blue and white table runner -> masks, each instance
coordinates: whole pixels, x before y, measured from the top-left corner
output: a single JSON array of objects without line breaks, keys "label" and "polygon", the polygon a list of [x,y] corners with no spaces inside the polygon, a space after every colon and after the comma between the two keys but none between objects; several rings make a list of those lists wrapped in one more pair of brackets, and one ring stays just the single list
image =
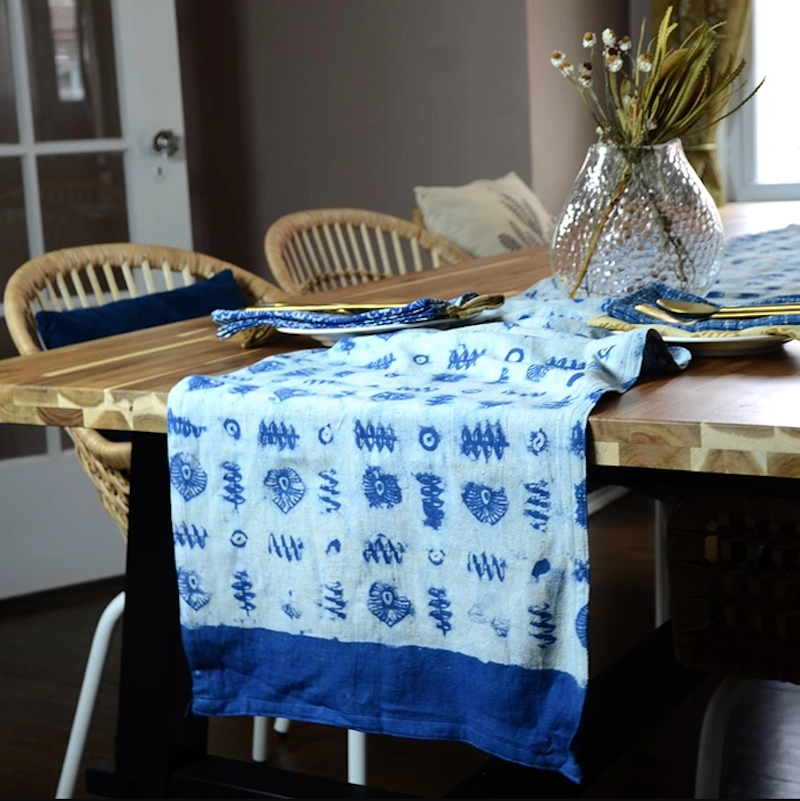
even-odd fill
[{"label": "blue and white table runner", "polygon": [[437,332],[426,328],[340,340],[334,347],[269,357],[246,369],[217,377],[189,376],[169,393],[168,438],[174,536],[183,641],[193,678],[193,709],[197,714],[278,716],[400,736],[463,741],[507,760],[580,778],[571,745],[580,720],[588,677],[587,622],[589,595],[585,442],[587,417],[603,394],[625,392],[647,370],[678,370],[689,362],[688,350],[668,347],[646,328],[618,334],[588,327],[586,321],[600,310],[602,301],[567,302],[550,278],[505,304],[504,321]]}]

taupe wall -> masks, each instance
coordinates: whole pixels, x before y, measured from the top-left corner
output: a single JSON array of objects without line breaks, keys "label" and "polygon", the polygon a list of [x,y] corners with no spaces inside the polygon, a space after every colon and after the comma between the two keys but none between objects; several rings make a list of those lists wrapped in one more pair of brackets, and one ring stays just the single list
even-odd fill
[{"label": "taupe wall", "polygon": [[[608,26],[620,34],[629,33],[628,0],[526,0],[528,49],[530,77],[530,141],[534,189],[545,205],[555,213],[559,210],[585,157],[588,146],[596,140],[595,125],[590,114],[574,87],[550,64],[549,57],[554,50],[561,50],[576,64],[587,59],[587,52],[580,46],[584,32],[593,31],[599,35]],[[632,38],[638,40],[638,27]]]},{"label": "taupe wall", "polygon": [[589,26],[625,25],[628,0],[225,0],[177,0],[195,239],[195,247],[265,274],[262,238],[270,222],[293,210],[327,206],[358,206],[409,217],[414,204],[413,187],[418,184],[461,184],[480,177],[499,177],[512,169],[533,186],[550,210],[556,213],[594,135],[580,100],[548,62],[554,48],[571,49]]}]

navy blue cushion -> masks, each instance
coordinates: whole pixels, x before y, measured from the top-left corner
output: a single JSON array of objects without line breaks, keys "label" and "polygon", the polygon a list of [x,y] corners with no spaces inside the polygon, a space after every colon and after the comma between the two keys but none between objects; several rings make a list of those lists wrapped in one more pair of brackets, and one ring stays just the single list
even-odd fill
[{"label": "navy blue cushion", "polygon": [[[239,289],[231,270],[225,270],[212,277],[189,286],[137,298],[115,301],[100,307],[83,308],[61,312],[41,311],[35,315],[43,341],[49,349],[207,315],[217,309],[237,309],[246,306],[248,302]],[[109,439],[120,442],[132,440],[130,432],[104,430],[100,432]]]},{"label": "navy blue cushion", "polygon": [[49,349],[207,315],[216,309],[238,309],[247,305],[247,299],[242,295],[231,270],[225,270],[206,280],[201,280],[190,286],[136,298],[117,301],[99,307],[83,308],[61,312],[41,311],[35,315],[44,344]]}]

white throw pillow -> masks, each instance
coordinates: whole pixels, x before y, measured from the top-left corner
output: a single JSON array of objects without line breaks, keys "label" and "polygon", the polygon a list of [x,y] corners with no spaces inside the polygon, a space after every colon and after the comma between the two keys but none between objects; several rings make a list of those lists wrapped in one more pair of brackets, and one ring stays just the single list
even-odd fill
[{"label": "white throw pillow", "polygon": [[414,189],[416,202],[422,214],[424,226],[436,234],[448,240],[474,257],[483,257],[549,243],[553,219],[534,192],[513,171],[498,179],[480,179],[458,187],[432,187],[418,186]]}]

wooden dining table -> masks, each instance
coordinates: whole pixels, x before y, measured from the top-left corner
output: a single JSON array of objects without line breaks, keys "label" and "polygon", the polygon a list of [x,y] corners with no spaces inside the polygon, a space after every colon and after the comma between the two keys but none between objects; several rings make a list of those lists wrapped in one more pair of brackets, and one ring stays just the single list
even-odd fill
[{"label": "wooden dining table", "polygon": [[[113,429],[133,432],[130,509],[116,757],[113,764],[95,766],[87,772],[87,792],[112,797],[270,796],[377,797],[390,793],[206,755],[207,720],[186,712],[191,686],[180,642],[167,465],[167,394],[175,384],[189,374],[211,375],[232,372],[275,354],[322,345],[309,337],[280,335],[255,348],[243,348],[239,336],[220,341],[213,320],[202,318],[0,361],[0,423]],[[741,487],[767,495],[791,494],[800,473],[800,342],[791,342],[765,354],[724,358],[694,358],[686,371],[644,378],[623,395],[603,398],[589,417],[587,452],[590,478],[652,492],[700,492]],[[314,295],[314,301],[403,302],[422,297],[452,298],[466,291],[516,295],[550,274],[547,248],[535,248]]]}]

